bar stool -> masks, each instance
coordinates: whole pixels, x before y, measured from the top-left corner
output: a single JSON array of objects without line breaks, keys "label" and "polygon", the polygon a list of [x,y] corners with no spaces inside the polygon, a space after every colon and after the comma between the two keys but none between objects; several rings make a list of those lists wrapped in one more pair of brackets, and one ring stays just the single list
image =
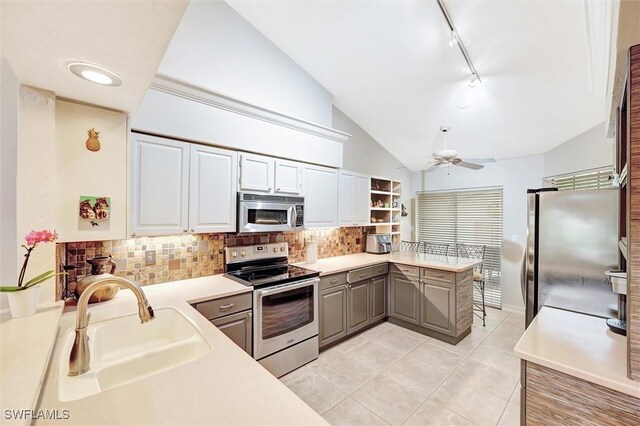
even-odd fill
[{"label": "bar stool", "polygon": [[400,243],[400,251],[406,252],[419,253],[420,249],[421,242],[413,241],[406,241],[402,240]]},{"label": "bar stool", "polygon": [[[483,262],[473,268],[473,284],[475,288],[481,295],[481,303],[473,301],[473,309],[474,313],[477,317],[481,318],[483,322],[483,326],[486,326],[485,284],[485,280],[483,272]],[[486,246],[484,245],[460,244],[456,244],[456,253],[458,257],[477,259],[484,261]],[[481,312],[482,316],[477,313]]]},{"label": "bar stool", "polygon": [[448,252],[449,244],[439,243],[423,242],[423,253],[432,255],[447,256]]}]

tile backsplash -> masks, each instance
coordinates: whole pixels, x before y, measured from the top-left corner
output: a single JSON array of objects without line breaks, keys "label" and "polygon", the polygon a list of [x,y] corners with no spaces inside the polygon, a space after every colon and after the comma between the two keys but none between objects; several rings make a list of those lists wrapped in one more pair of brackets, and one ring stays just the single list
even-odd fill
[{"label": "tile backsplash", "polygon": [[[112,255],[117,265],[115,274],[135,281],[142,285],[147,285],[224,273],[224,247],[281,242],[287,242],[289,247],[289,263],[301,262],[305,260],[305,240],[312,238],[318,241],[318,258],[365,252],[365,237],[368,232],[375,232],[375,227],[351,227],[319,230],[309,230],[291,233],[240,235],[236,234],[196,234],[154,237],[140,237],[124,240],[81,242],[72,242],[58,245],[58,256],[67,265],[73,265],[76,269],[69,273],[68,282],[73,283],[80,277],[90,272],[90,267],[85,260],[95,256]],[[145,265],[146,255],[155,255],[155,265]]]}]

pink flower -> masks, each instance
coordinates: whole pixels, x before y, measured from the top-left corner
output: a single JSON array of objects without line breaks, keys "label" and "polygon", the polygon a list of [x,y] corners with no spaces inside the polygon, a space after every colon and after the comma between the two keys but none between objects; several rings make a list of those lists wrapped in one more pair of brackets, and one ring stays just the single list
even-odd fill
[{"label": "pink flower", "polygon": [[25,236],[25,240],[28,246],[33,246],[39,243],[44,243],[51,242],[55,241],[58,237],[57,233],[54,231],[45,230],[37,231],[32,230]]}]

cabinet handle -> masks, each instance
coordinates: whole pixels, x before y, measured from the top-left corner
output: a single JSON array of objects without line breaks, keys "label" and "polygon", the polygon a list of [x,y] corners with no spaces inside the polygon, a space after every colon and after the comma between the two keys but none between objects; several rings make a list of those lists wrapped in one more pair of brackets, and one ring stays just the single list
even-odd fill
[{"label": "cabinet handle", "polygon": [[187,229],[183,229],[183,232],[186,233],[189,231]]},{"label": "cabinet handle", "polygon": [[339,281],[336,279],[331,279],[330,282],[331,284],[335,284]]},{"label": "cabinet handle", "polygon": [[281,190],[281,188],[276,188],[276,192],[280,192]]},{"label": "cabinet handle", "polygon": [[271,191],[272,189],[272,187],[268,187],[268,191]]},{"label": "cabinet handle", "polygon": [[361,278],[366,276],[366,273],[359,273],[358,276],[361,277]]},{"label": "cabinet handle", "polygon": [[444,275],[440,274],[434,274],[433,277],[440,278],[444,278]]},{"label": "cabinet handle", "polygon": [[132,237],[130,238],[135,238],[136,237],[136,233],[132,233],[130,236]]},{"label": "cabinet handle", "polygon": [[190,231],[190,232],[194,233],[195,231],[192,227]]},{"label": "cabinet handle", "polygon": [[234,305],[234,303],[230,303],[230,304],[220,306],[219,310],[226,310],[232,308]]}]

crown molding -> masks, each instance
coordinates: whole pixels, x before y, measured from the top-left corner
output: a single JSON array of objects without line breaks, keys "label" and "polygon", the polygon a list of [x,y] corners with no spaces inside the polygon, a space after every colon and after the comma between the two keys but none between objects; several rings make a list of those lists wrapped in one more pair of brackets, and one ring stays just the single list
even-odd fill
[{"label": "crown molding", "polygon": [[213,107],[267,122],[324,138],[343,143],[352,136],[348,133],[266,109],[211,90],[195,84],[161,74],[156,74],[149,88]]}]

